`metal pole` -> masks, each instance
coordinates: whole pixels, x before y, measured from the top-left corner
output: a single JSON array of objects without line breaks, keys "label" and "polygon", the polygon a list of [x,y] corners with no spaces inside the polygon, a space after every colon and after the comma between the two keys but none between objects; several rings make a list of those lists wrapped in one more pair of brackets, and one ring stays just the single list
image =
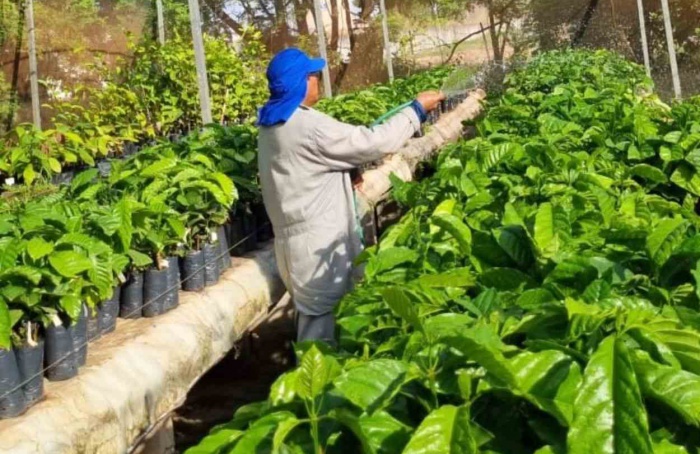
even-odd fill
[{"label": "metal pole", "polygon": [[201,26],[201,18],[198,0],[188,0],[195,59],[199,93],[202,123],[206,125],[212,123],[212,117],[210,97],[205,56],[203,38]]},{"label": "metal pole", "polygon": [[382,18],[383,37],[384,41],[385,58],[389,77],[389,80],[393,82],[394,78],[393,58],[392,57],[390,45],[390,40],[388,22],[388,17],[385,4],[385,0],[380,0],[380,6]]},{"label": "metal pole", "polygon": [[645,68],[646,68],[647,75],[651,76],[651,71],[649,51],[646,31],[645,18],[645,14],[644,9],[643,0],[637,0],[638,8],[639,21],[640,25],[641,41],[643,52]]},{"label": "metal pole", "polygon": [[661,0],[663,12],[665,29],[669,55],[671,70],[673,81],[674,92],[676,99],[680,99],[682,97],[682,93],[678,67],[675,48],[674,38],[669,5],[668,0]]},{"label": "metal pole", "polygon": [[28,31],[28,44],[29,60],[30,84],[32,107],[32,111],[33,123],[37,129],[42,129],[38,79],[38,75],[36,51],[35,22],[34,21],[33,0],[26,0],[26,15]]},{"label": "metal pole", "polygon": [[164,13],[163,4],[162,0],[156,0],[157,25],[159,43],[163,46],[165,43],[165,34]]},{"label": "metal pole", "polygon": [[[325,31],[321,7],[320,0],[314,0],[315,19],[318,42],[320,56],[328,63],[326,44]],[[327,64],[323,71],[324,95],[328,98],[332,97],[332,92],[329,67]]]}]

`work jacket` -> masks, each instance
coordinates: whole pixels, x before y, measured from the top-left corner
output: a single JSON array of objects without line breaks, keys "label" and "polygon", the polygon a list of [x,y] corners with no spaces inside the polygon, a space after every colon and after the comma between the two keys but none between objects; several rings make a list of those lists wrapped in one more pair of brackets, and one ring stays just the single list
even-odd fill
[{"label": "work jacket", "polygon": [[263,200],[275,233],[275,252],[280,275],[295,304],[298,311],[306,315],[317,316],[331,312],[337,303],[352,287],[352,261],[361,251],[361,243],[357,233],[357,225],[350,171],[358,166],[378,160],[389,153],[396,152],[421,127],[418,115],[409,107],[401,111],[385,123],[372,129],[345,124],[313,109],[302,106],[283,124],[260,128],[258,143],[259,156],[258,160]]}]

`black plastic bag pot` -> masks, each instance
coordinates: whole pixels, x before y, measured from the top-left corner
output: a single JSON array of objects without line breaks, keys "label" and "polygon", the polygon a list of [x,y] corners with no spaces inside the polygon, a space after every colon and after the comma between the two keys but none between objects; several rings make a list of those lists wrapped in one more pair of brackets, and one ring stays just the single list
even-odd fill
[{"label": "black plastic bag pot", "polygon": [[205,282],[204,255],[203,251],[189,251],[181,261],[181,274],[183,282],[182,288],[186,291],[201,291],[205,286]]},{"label": "black plastic bag pot", "polygon": [[101,337],[100,321],[99,316],[99,311],[97,307],[88,308],[87,328],[87,337],[89,342],[93,342]]},{"label": "black plastic bag pot", "polygon": [[165,302],[168,290],[168,268],[162,270],[154,269],[150,269],[145,272],[144,285],[144,290],[143,317],[154,317],[165,313]]},{"label": "black plastic bag pot", "polygon": [[205,286],[209,287],[214,285],[218,282],[220,274],[219,263],[219,257],[218,257],[220,250],[217,244],[206,243],[203,248],[204,263],[204,268]]},{"label": "black plastic bag pot", "polygon": [[[268,215],[264,205],[263,204],[259,204],[254,207],[253,211],[255,215],[256,220],[257,238],[257,242],[266,242],[274,238],[274,234],[272,226]],[[257,249],[257,243],[253,246]]]},{"label": "black plastic bag pot", "polygon": [[105,159],[98,162],[97,165],[98,170],[101,176],[104,178],[108,177],[110,175],[112,166],[111,161]]},{"label": "black plastic bag pot", "polygon": [[226,270],[231,267],[231,257],[229,249],[229,246],[224,226],[221,226],[218,230],[218,242],[220,250],[220,272],[222,273]]},{"label": "black plastic bag pot", "polygon": [[0,419],[16,417],[23,413],[26,408],[24,393],[21,386],[21,378],[15,353],[12,349],[8,350],[0,349]]},{"label": "black plastic bag pot", "polygon": [[121,286],[117,286],[114,290],[112,297],[108,300],[102,302],[99,308],[100,328],[103,335],[113,332],[116,328],[116,323],[120,310],[120,304]]},{"label": "black plastic bag pot", "polygon": [[69,379],[77,375],[78,371],[78,367],[73,340],[73,335],[74,327],[71,325],[61,325],[57,326],[52,324],[46,328],[45,351],[45,366],[47,369],[47,378],[51,381],[60,381]]},{"label": "black plastic bag pot", "polygon": [[243,219],[244,226],[245,244],[245,248],[246,252],[253,251],[257,249],[258,237],[258,228],[257,219],[254,214],[247,214]]},{"label": "black plastic bag pot", "polygon": [[19,348],[16,351],[17,362],[25,400],[27,408],[37,402],[43,397],[44,389],[43,365],[44,363],[44,341],[40,340],[35,346],[26,345]]},{"label": "black plastic bag pot", "polygon": [[168,292],[165,297],[164,308],[166,312],[178,306],[179,302],[180,275],[179,266],[179,261],[178,257],[167,257],[168,267],[168,285]]},{"label": "black plastic bag pot", "polygon": [[129,277],[122,287],[120,298],[120,310],[119,317],[127,319],[137,319],[142,317],[142,313],[144,300],[144,276],[143,272],[132,271]]},{"label": "black plastic bag pot", "polygon": [[75,320],[73,327],[74,330],[73,337],[74,350],[76,355],[76,361],[79,368],[86,364],[87,354],[88,330],[88,309],[86,305],[83,305],[81,309],[80,314],[77,320]]},{"label": "black plastic bag pot", "polygon": [[244,230],[244,222],[242,217],[232,212],[231,217],[231,221],[229,231],[228,243],[232,249],[231,253],[235,256],[239,257],[244,255],[246,251],[246,247]]}]

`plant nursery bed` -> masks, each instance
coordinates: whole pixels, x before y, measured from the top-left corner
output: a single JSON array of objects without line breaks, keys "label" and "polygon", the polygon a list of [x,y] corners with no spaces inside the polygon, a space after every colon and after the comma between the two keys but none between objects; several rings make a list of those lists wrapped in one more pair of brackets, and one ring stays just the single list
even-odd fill
[{"label": "plant nursery bed", "polygon": [[149,430],[182,404],[194,383],[229,352],[248,327],[268,311],[272,303],[279,301],[284,289],[278,275],[271,244],[245,258],[234,258],[233,267],[224,274],[218,284],[200,292],[181,292],[179,307],[156,319],[119,320],[116,332],[91,344],[87,364],[76,378],[62,382],[45,382],[46,391],[44,399],[19,418],[0,421],[0,453],[124,453]]}]

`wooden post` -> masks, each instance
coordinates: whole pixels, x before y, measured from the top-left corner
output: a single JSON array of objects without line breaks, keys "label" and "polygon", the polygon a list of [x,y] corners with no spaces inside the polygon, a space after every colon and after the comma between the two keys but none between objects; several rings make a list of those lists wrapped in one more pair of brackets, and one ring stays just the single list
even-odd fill
[{"label": "wooden post", "polygon": [[199,93],[202,123],[206,125],[212,123],[212,117],[210,97],[203,40],[201,25],[201,18],[198,0],[188,0],[192,35],[194,48],[197,77]]},{"label": "wooden post", "polygon": [[326,68],[323,69],[323,73],[324,95],[328,98],[332,97],[332,92],[329,67],[328,62],[325,33],[325,27],[322,14],[320,0],[314,0],[314,4],[315,20],[318,42],[320,57],[327,61]]},{"label": "wooden post", "polygon": [[33,123],[37,129],[42,129],[41,120],[40,99],[38,81],[38,75],[36,49],[36,44],[35,27],[33,11],[33,0],[26,0],[26,13],[28,32],[28,43],[29,61],[30,83]]},{"label": "wooden post", "polygon": [[380,0],[380,6],[382,18],[382,23],[384,44],[385,58],[388,73],[390,82],[393,82],[394,78],[393,58],[391,52],[389,31],[388,22],[388,17],[385,2],[385,0]]},{"label": "wooden post", "polygon": [[644,9],[643,0],[637,0],[641,39],[645,67],[647,72],[647,75],[651,76],[651,70],[648,43],[646,31],[645,16]]},{"label": "wooden post", "polygon": [[157,27],[158,33],[158,39],[161,46],[165,44],[165,30],[164,17],[163,0],[156,0]]},{"label": "wooden post", "polygon": [[666,37],[668,48],[671,71],[673,82],[674,94],[676,99],[681,99],[682,93],[679,73],[676,55],[674,38],[669,5],[668,0],[661,0],[663,12]]}]

